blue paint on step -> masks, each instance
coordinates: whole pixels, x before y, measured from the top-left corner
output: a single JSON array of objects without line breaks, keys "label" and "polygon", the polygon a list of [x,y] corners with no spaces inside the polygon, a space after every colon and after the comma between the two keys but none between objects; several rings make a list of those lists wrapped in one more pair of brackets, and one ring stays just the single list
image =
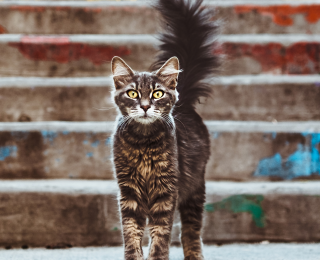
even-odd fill
[{"label": "blue paint on step", "polygon": [[93,157],[93,153],[91,152],[87,152],[86,156],[89,158]]},{"label": "blue paint on step", "polygon": [[6,158],[11,157],[15,157],[18,149],[17,146],[3,146],[5,147],[0,147],[0,161],[4,161]]},{"label": "blue paint on step", "polygon": [[[312,134],[308,134],[305,133],[303,134],[309,142],[306,145],[300,144],[297,145],[297,150],[286,158],[282,158],[281,154],[277,153],[270,157],[262,159],[259,163],[254,173],[254,176],[277,177],[284,179],[289,180],[300,177],[307,177],[313,175],[320,175],[320,152],[319,154],[320,134],[318,133]],[[284,144],[289,146],[289,143]]]},{"label": "blue paint on step", "polygon": [[42,131],[41,132],[41,133],[46,143],[49,142],[52,144],[54,140],[58,135],[57,132],[50,131],[44,130]]},{"label": "blue paint on step", "polygon": [[99,141],[98,140],[94,142],[90,145],[95,148],[99,146],[100,142],[101,141]]}]

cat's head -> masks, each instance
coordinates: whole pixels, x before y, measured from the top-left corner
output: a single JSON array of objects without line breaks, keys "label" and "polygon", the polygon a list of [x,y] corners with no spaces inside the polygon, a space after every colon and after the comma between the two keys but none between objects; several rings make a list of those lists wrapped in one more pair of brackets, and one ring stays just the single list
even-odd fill
[{"label": "cat's head", "polygon": [[174,105],[178,99],[178,95],[176,89],[179,71],[179,60],[175,57],[173,57],[166,62],[158,71],[150,73],[151,72],[134,72],[120,57],[114,57],[111,64],[115,89],[113,93],[115,102],[119,109],[122,115],[128,119],[132,119],[137,122],[143,124],[150,124],[158,120],[166,120],[170,114]]}]

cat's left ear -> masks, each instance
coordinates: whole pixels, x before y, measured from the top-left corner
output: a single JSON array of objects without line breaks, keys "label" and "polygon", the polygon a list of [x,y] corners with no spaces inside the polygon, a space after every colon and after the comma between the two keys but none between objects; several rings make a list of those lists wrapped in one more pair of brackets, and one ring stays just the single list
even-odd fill
[{"label": "cat's left ear", "polygon": [[165,82],[166,86],[167,87],[171,89],[175,89],[177,85],[178,77],[180,71],[179,68],[179,61],[177,57],[171,57],[156,73],[156,75],[162,79]]},{"label": "cat's left ear", "polygon": [[126,84],[126,83],[130,81],[134,75],[134,71],[129,67],[124,60],[119,57],[116,56],[112,59],[111,64],[111,68],[116,89],[120,89],[124,87]]}]

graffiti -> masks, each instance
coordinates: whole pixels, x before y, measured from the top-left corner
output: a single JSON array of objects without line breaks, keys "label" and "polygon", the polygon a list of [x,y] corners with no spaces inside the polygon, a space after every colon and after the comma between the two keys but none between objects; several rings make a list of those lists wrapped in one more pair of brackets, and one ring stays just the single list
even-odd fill
[{"label": "graffiti", "polygon": [[227,42],[223,44],[224,51],[228,56],[229,59],[241,58],[245,56],[253,59],[261,63],[262,71],[267,73],[270,72],[278,74],[318,74],[320,71],[319,65],[320,61],[320,44],[316,42],[299,42],[289,46],[285,46],[279,43],[255,44]]},{"label": "graffiti", "polygon": [[205,210],[208,212],[214,212],[220,210],[226,210],[230,211],[234,213],[238,213],[247,212],[251,214],[253,221],[257,227],[261,228],[265,227],[265,217],[264,212],[262,208],[261,203],[264,199],[262,195],[234,195],[223,200],[219,202],[205,205]]},{"label": "graffiti", "polygon": [[18,146],[3,146],[5,147],[0,147],[0,161],[4,161],[7,157],[15,157],[17,153],[18,148],[16,147]]},{"label": "graffiti", "polygon": [[115,56],[127,56],[131,54],[131,50],[124,46],[116,47],[102,44],[98,45],[79,43],[71,43],[68,37],[64,37],[26,36],[24,36],[19,43],[13,42],[9,43],[8,45],[19,50],[22,55],[28,59],[36,61],[54,61],[60,63],[68,63],[72,61],[77,61],[81,59],[87,59],[97,66],[110,61]]},{"label": "graffiti", "polygon": [[293,6],[287,5],[265,6],[253,6],[247,5],[245,6],[239,6],[235,7],[235,12],[239,14],[246,13],[254,11],[259,13],[263,15],[272,17],[273,22],[279,25],[284,26],[291,26],[294,22],[291,16],[298,14],[304,14],[305,20],[309,23],[315,23],[319,21],[320,17],[320,5],[309,5]]},{"label": "graffiti", "polygon": [[[289,180],[300,177],[306,177],[314,175],[320,175],[320,157],[319,152],[320,138],[320,134],[302,134],[309,142],[305,144],[298,143],[295,151],[287,156],[282,155],[278,152],[272,156],[267,158],[262,159],[259,163],[253,175],[256,177],[262,176],[267,177],[278,177]],[[290,145],[287,142],[286,145]]]},{"label": "graffiti", "polygon": [[43,130],[42,132],[41,130],[41,133],[45,141],[45,143],[46,143],[50,142],[48,143],[52,144],[54,140],[57,136],[58,134],[56,132]]}]

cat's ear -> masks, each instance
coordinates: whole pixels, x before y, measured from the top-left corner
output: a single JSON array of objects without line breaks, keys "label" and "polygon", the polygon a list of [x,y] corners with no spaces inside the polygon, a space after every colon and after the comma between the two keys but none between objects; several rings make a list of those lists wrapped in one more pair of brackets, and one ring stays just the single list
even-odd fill
[{"label": "cat's ear", "polygon": [[130,81],[134,75],[134,71],[126,64],[124,60],[123,60],[119,57],[116,56],[112,59],[111,64],[111,68],[115,85],[116,89],[119,89],[125,86],[128,81]]},{"label": "cat's ear", "polygon": [[179,68],[179,61],[177,57],[173,57],[166,61],[165,63],[156,73],[156,75],[162,79],[165,83],[167,87],[171,89],[175,89],[177,85],[178,76],[180,71]]}]

